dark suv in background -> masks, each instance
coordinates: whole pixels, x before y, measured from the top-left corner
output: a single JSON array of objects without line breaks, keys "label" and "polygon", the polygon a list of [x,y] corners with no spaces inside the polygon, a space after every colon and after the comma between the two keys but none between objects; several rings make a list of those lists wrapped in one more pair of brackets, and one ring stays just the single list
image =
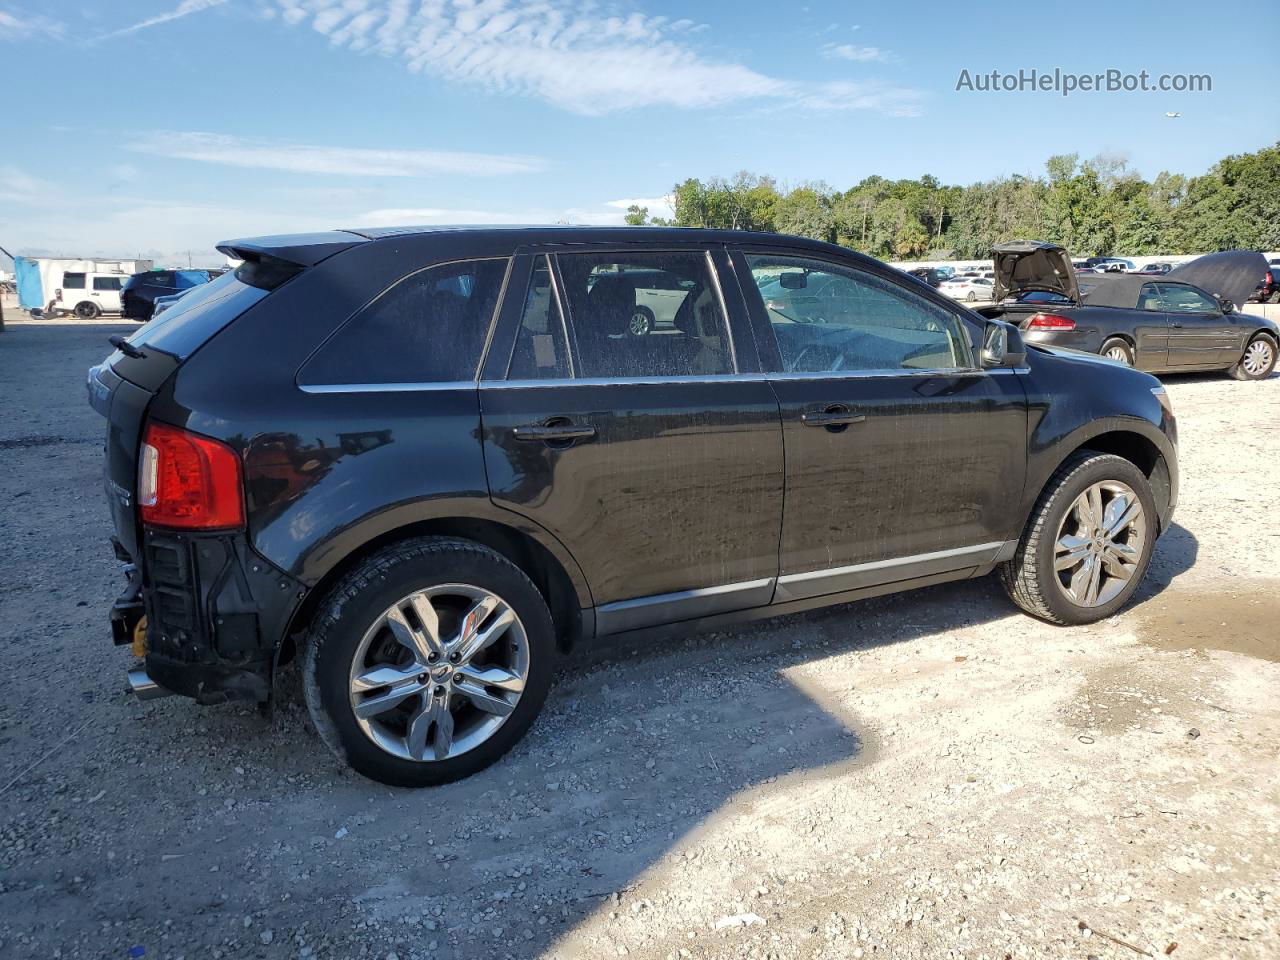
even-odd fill
[{"label": "dark suv in background", "polygon": [[152,319],[156,298],[178,294],[209,281],[220,275],[223,271],[196,269],[179,270],[153,270],[133,274],[126,281],[121,293],[122,315],[126,318],[144,322]]},{"label": "dark suv in background", "polygon": [[[129,585],[111,612],[114,637],[146,658],[130,679],[139,695],[185,694],[203,703],[269,699],[279,663],[303,656],[305,698],[323,740],[358,771],[388,784],[427,785],[464,777],[495,761],[529,729],[550,686],[557,653],[604,635],[651,636],[733,623],[998,571],[1016,604],[1051,623],[1082,624],[1109,617],[1133,596],[1178,497],[1175,422],[1163,389],[1152,376],[1094,357],[1023,345],[1016,327],[982,318],[884,264],[833,245],[787,236],[659,228],[363,229],[229,242],[218,248],[244,265],[183,299],[89,372],[90,402],[108,418],[105,485]],[[648,277],[655,289],[681,291],[669,328],[631,329]],[[832,306],[818,323],[798,309],[813,288]]]}]

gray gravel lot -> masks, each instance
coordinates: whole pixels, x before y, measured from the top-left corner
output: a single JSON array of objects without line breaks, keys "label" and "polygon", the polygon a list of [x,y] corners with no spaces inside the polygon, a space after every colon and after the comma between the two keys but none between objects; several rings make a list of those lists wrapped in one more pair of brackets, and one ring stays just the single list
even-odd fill
[{"label": "gray gravel lot", "polygon": [[1184,488],[1175,528],[1159,543],[1150,579],[1129,611],[1093,628],[1054,629],[1015,612],[990,577],[651,647],[605,646],[566,662],[541,721],[509,757],[472,780],[430,791],[396,791],[344,773],[318,740],[296,700],[265,719],[250,707],[201,708],[178,697],[140,705],[122,692],[128,652],[111,646],[106,612],[120,588],[100,486],[101,419],[84,404],[84,369],[106,353],[105,337],[132,325],[22,322],[11,317],[0,343],[0,530],[0,677],[0,957],[157,957],[596,958],[1126,958],[1171,953],[1176,958],[1273,958],[1280,955],[1280,585],[1276,493],[1280,488],[1280,376],[1255,385],[1205,375],[1168,383],[1182,431]]}]

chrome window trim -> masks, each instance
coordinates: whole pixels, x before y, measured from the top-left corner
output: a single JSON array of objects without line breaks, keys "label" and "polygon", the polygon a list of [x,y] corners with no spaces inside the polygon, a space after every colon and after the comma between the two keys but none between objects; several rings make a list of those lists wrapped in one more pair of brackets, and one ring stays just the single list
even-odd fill
[{"label": "chrome window trim", "polygon": [[767,376],[759,373],[738,373],[715,375],[694,375],[673,377],[587,378],[548,380],[480,380],[480,387],[484,389],[520,389],[582,386],[587,387],[635,385],[652,385],[711,384],[729,382],[741,383],[750,382],[767,382]]},{"label": "chrome window trim", "polygon": [[769,373],[764,375],[771,380],[817,380],[840,379],[877,379],[906,377],[913,378],[962,377],[985,376],[993,371],[981,368],[940,368],[922,369],[902,368],[895,369],[856,371],[800,372]]}]

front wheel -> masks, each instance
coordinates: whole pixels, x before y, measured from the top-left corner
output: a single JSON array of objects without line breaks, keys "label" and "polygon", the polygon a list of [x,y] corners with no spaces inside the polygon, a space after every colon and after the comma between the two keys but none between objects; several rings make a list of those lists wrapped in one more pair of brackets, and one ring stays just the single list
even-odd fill
[{"label": "front wheel", "polygon": [[1228,370],[1231,376],[1239,380],[1262,380],[1269,376],[1275,368],[1277,360],[1277,344],[1264,334],[1257,334],[1247,345],[1239,361]]},{"label": "front wheel", "polygon": [[1112,338],[1104,342],[1100,351],[1100,355],[1127,366],[1134,366],[1134,355],[1133,350],[1125,340],[1118,338]]},{"label": "front wheel", "polygon": [[304,665],[306,703],[321,737],[340,759],[365,776],[390,785],[417,787],[442,784],[474,774],[498,760],[526,733],[539,712],[552,680],[555,652],[553,623],[542,595],[523,572],[495,551],[469,541],[428,536],[394,545],[370,557],[343,580],[325,600],[310,634]]},{"label": "front wheel", "polygon": [[1013,559],[1002,565],[999,574],[1013,602],[1035,617],[1057,624],[1081,624],[1095,622],[1115,614],[1132,597],[1148,568],[1159,522],[1148,478],[1133,463],[1117,456],[1085,450],[1073,455],[1055,472],[1036,503]]}]

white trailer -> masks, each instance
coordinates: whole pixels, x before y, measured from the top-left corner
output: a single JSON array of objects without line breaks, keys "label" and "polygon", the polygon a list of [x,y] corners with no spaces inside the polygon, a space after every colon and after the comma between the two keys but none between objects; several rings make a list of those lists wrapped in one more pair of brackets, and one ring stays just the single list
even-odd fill
[{"label": "white trailer", "polygon": [[24,257],[15,257],[15,271],[21,307],[36,316],[78,313],[88,316],[120,310],[119,289],[131,274],[152,270],[155,261],[144,259],[87,259]]}]

